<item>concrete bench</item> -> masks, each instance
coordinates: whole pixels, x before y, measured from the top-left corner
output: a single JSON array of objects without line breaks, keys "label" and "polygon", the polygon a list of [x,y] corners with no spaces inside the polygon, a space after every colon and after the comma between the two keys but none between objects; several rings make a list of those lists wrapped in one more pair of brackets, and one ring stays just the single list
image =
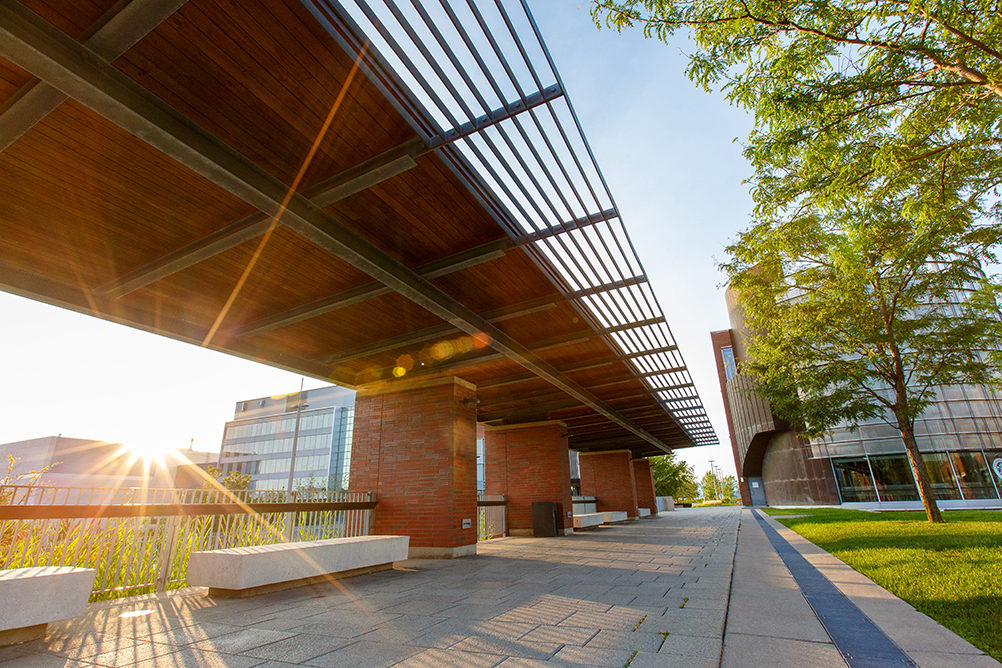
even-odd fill
[{"label": "concrete bench", "polygon": [[651,510],[647,508],[638,508],[639,517],[642,517],[640,518],[651,516]]},{"label": "concrete bench", "polygon": [[0,647],[44,637],[48,623],[74,618],[84,614],[98,572],[94,569],[69,567],[37,567],[6,570],[0,570]]},{"label": "concrete bench", "polygon": [[605,518],[603,513],[588,513],[586,514],[574,515],[573,520],[574,529],[584,529],[599,526],[605,522]]},{"label": "concrete bench", "polygon": [[408,556],[409,536],[362,536],[357,537],[235,548],[192,553],[189,560],[187,581],[190,586],[207,586],[209,597],[240,598],[392,568],[393,562],[406,560]]},{"label": "concrete bench", "polygon": [[626,511],[607,511],[597,514],[604,515],[604,524],[613,524],[628,521],[629,517]]}]

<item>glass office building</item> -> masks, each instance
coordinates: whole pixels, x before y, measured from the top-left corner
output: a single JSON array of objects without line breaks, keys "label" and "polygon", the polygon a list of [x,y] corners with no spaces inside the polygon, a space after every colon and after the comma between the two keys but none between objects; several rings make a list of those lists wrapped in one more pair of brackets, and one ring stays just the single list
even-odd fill
[{"label": "glass office building", "polygon": [[[316,487],[330,489],[347,487],[351,452],[355,391],[331,386],[288,395],[261,398],[237,402],[234,420],[226,423],[220,458],[224,476],[235,470],[252,476],[250,489],[265,490],[287,490],[294,443],[296,452],[293,489]],[[296,436],[297,410],[299,414],[299,430]]]},{"label": "glass office building", "polygon": [[[915,422],[916,439],[937,500],[970,501],[1000,500],[1002,488],[1002,412],[997,394],[989,388],[977,385],[936,387],[934,401]],[[919,501],[918,491],[898,431],[883,422],[870,420],[851,433],[845,426],[810,444],[812,457],[830,458],[843,503]]]}]

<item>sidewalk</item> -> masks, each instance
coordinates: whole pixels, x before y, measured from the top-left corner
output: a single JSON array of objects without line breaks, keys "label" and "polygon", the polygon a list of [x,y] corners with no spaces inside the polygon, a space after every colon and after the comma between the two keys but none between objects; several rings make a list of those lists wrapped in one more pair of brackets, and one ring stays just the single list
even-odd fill
[{"label": "sidewalk", "polygon": [[93,665],[150,668],[288,668],[292,665],[355,668],[398,666],[405,668],[579,666],[718,668],[739,514],[735,508],[689,510],[558,538],[510,538],[480,543],[478,556],[452,560],[412,560],[388,571],[243,600],[210,600],[199,590],[91,605],[87,616],[50,627],[50,637],[0,652],[0,668],[74,668]]},{"label": "sidewalk", "polygon": [[[48,638],[0,651],[0,668],[86,668],[96,666],[137,666],[141,668],[289,668],[294,665],[322,668],[434,668],[440,666],[526,668],[557,666],[655,668],[856,667],[998,668],[1000,664],[771,519],[759,519],[754,511],[723,507],[678,510],[653,518],[557,538],[510,538],[480,543],[478,556],[452,560],[411,560],[393,569],[327,584],[237,600],[212,600],[199,589],[91,604],[85,617],[50,626]],[[864,639],[862,651],[845,652],[846,628],[849,641]],[[882,651],[870,638],[889,638]]]},{"label": "sidewalk", "polygon": [[[916,666],[923,668],[1000,668],[1001,664],[829,554],[761,512],[743,508],[721,666],[728,668],[807,666],[822,668]],[[777,549],[785,550],[785,559]]]}]

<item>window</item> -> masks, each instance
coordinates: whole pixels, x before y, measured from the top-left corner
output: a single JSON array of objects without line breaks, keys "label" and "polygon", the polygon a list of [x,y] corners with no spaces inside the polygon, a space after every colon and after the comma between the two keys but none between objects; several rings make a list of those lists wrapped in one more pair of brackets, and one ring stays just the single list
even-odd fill
[{"label": "window", "polygon": [[842,501],[847,503],[856,502],[873,502],[877,501],[873,480],[866,458],[838,458],[832,460],[840,490]]},{"label": "window", "polygon": [[723,362],[726,380],[730,380],[737,374],[736,361],[732,347],[721,347],[721,354]]}]

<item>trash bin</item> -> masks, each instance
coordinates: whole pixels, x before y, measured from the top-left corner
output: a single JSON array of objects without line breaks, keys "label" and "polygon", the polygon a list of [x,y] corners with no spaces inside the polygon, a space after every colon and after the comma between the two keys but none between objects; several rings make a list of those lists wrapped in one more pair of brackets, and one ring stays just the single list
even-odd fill
[{"label": "trash bin", "polygon": [[532,503],[533,535],[536,537],[557,537],[558,517],[557,519],[558,505],[555,501],[538,501]]}]

